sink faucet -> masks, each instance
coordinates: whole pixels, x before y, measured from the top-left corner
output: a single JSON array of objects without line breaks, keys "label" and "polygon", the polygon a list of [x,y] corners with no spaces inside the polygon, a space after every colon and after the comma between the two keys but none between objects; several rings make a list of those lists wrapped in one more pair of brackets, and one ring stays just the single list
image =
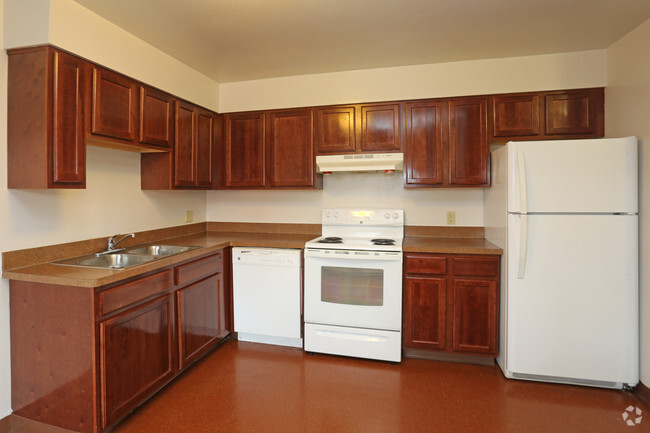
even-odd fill
[{"label": "sink faucet", "polygon": [[127,238],[129,237],[134,238],[136,234],[132,233],[125,235],[117,241],[114,239],[120,235],[118,234],[112,236],[108,239],[107,250],[99,253],[96,253],[95,256],[99,256],[116,252],[123,251],[126,249],[124,248],[116,249],[116,246]]}]

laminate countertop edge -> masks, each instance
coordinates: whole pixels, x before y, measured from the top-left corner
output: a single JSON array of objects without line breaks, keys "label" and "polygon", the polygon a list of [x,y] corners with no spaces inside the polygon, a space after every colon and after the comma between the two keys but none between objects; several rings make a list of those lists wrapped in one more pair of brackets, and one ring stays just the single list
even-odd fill
[{"label": "laminate countertop edge", "polygon": [[[305,243],[316,236],[312,233],[256,233],[217,232],[207,231],[165,239],[160,239],[154,242],[169,244],[199,246],[200,248],[177,255],[161,258],[151,262],[120,270],[116,270],[57,265],[49,262],[3,270],[2,277],[11,280],[58,285],[97,288],[175,265],[215,252],[223,248],[233,247],[284,248],[300,249],[304,248]],[[495,245],[481,238],[449,238],[409,236],[404,238],[403,253],[476,254],[502,255],[502,250]]]}]

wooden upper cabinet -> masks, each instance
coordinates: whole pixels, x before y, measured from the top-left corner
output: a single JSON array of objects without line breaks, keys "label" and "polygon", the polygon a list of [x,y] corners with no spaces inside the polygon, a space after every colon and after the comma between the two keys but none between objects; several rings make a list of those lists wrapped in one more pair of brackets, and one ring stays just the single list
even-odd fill
[{"label": "wooden upper cabinet", "polygon": [[514,140],[547,140],[564,139],[595,138],[604,137],[604,88],[590,88],[545,92],[536,92],[496,95],[490,96],[490,127],[492,140],[499,142]]},{"label": "wooden upper cabinet", "polygon": [[52,183],[57,184],[66,184],[83,185],[85,181],[85,144],[83,127],[84,123],[84,86],[87,64],[82,60],[64,53],[54,52],[55,69],[53,103],[54,107],[53,120],[52,158],[53,162],[52,173]]},{"label": "wooden upper cabinet", "polygon": [[138,84],[133,80],[127,77],[99,67],[93,67],[90,133],[96,135],[132,142],[136,141],[137,128],[138,98],[137,92]]},{"label": "wooden upper cabinet", "polygon": [[225,116],[225,186],[234,188],[249,187],[265,187],[265,115],[262,111],[252,113],[229,114]]},{"label": "wooden upper cabinet", "polygon": [[176,101],[175,114],[174,173],[174,187],[210,187],[212,183],[212,163],[214,155],[213,148],[213,119],[211,113],[186,102]]},{"label": "wooden upper cabinet", "polygon": [[447,101],[433,101],[406,103],[406,144],[405,159],[406,183],[412,185],[442,185],[445,179],[444,174],[444,156],[443,151],[446,139]]},{"label": "wooden upper cabinet", "polygon": [[402,103],[379,103],[339,106],[316,107],[315,131],[316,151],[317,155],[328,154],[361,153],[398,152],[402,150],[402,113]]},{"label": "wooden upper cabinet", "polygon": [[604,136],[604,90],[603,88],[561,92],[552,92],[545,95],[545,105],[546,127],[545,131],[547,136],[585,135]]},{"label": "wooden upper cabinet", "polygon": [[542,99],[539,94],[526,94],[522,95],[498,95],[491,98],[491,106],[494,126],[493,131],[494,137],[535,136],[540,134],[540,107]]},{"label": "wooden upper cabinet", "polygon": [[140,93],[139,139],[140,143],[165,147],[170,147],[172,143],[173,117],[173,100],[172,96],[145,86],[140,86]]},{"label": "wooden upper cabinet", "polygon": [[314,187],[315,179],[313,132],[313,109],[308,109],[272,112],[266,114],[267,128],[267,150],[269,181],[269,187]]},{"label": "wooden upper cabinet", "polygon": [[84,123],[85,93],[89,64],[81,59],[50,47],[38,47],[8,51],[8,87],[7,128],[8,188],[85,188],[85,136]]},{"label": "wooden upper cabinet", "polygon": [[174,162],[174,186],[192,186],[196,184],[195,168],[195,158],[194,143],[196,124],[196,117],[193,105],[177,101],[175,112],[175,139]]},{"label": "wooden upper cabinet", "polygon": [[356,111],[355,106],[334,106],[332,107],[320,107],[315,109],[315,139],[318,154],[323,154],[354,153],[357,147],[356,132]]},{"label": "wooden upper cabinet", "polygon": [[360,150],[363,152],[396,152],[401,150],[401,143],[400,138],[401,134],[400,115],[400,103],[394,103],[392,104],[365,104],[360,106],[361,118],[361,137]]},{"label": "wooden upper cabinet", "polygon": [[450,185],[467,186],[489,186],[489,149],[487,141],[487,97],[469,97],[449,100],[449,155],[448,180]]},{"label": "wooden upper cabinet", "polygon": [[213,185],[213,162],[215,157],[214,148],[214,133],[213,135],[214,121],[213,114],[207,110],[197,109],[197,123],[195,151],[196,155],[196,186],[209,187]]}]

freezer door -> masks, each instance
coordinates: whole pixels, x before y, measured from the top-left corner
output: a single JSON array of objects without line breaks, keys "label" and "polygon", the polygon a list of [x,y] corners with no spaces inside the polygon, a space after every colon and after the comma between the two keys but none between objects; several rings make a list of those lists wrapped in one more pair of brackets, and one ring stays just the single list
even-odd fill
[{"label": "freezer door", "polygon": [[507,144],[508,190],[508,212],[611,213],[615,212],[634,213],[638,212],[637,141],[635,136],[617,139],[604,139],[580,140],[524,142],[511,142]]},{"label": "freezer door", "polygon": [[[638,235],[637,217],[629,215],[527,215],[528,242],[520,243],[522,215],[509,215],[507,283],[507,301],[507,324],[505,348],[506,373],[616,382],[634,384],[638,382]],[[520,271],[521,244],[527,245],[525,269]]]}]

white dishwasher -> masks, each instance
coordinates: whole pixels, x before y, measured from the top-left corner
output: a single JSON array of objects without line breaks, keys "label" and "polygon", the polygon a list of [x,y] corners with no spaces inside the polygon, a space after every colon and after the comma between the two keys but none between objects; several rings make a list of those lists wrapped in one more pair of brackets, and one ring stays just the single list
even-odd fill
[{"label": "white dishwasher", "polygon": [[232,251],[233,271],[233,289],[234,331],[238,333],[238,340],[295,347],[302,347],[301,328],[301,294],[302,290],[301,249],[257,248],[234,247]]}]

